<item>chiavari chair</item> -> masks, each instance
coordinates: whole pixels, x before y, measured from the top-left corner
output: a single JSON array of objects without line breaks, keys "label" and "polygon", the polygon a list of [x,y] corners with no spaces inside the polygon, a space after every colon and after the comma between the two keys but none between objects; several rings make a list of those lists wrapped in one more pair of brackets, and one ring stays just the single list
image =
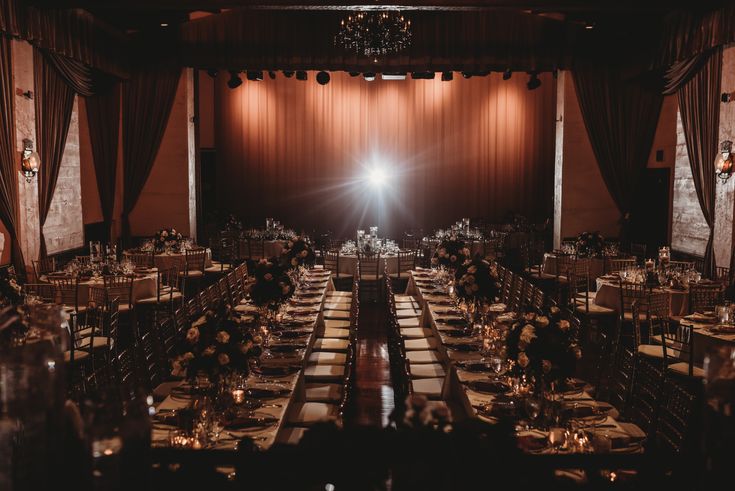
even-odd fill
[{"label": "chiavari chair", "polygon": [[205,269],[207,252],[204,248],[199,248],[195,249],[190,249],[185,251],[185,257],[184,270],[179,272],[179,274],[183,280],[182,289],[184,296],[188,298],[196,292],[196,289],[192,289],[190,285],[195,284],[201,286],[201,281],[203,278]]},{"label": "chiavari chair", "polygon": [[536,312],[540,312],[544,307],[546,303],[546,296],[544,292],[539,288],[533,285],[531,289],[533,293],[533,296],[531,301],[531,305]]},{"label": "chiavari chair", "polygon": [[510,292],[509,302],[505,303],[510,311],[517,311],[521,308],[523,296],[524,287],[526,282],[522,277],[518,275],[514,275],[514,280]]},{"label": "chiavari chair", "polygon": [[222,275],[233,269],[237,256],[236,250],[237,244],[234,238],[228,237],[220,237],[222,238],[210,240],[210,248],[212,252],[212,257],[211,266],[206,268],[204,272],[211,274],[217,274]]},{"label": "chiavari chair", "polygon": [[152,296],[136,300],[136,306],[142,306],[153,309],[157,320],[159,315],[165,317],[169,316],[183,300],[183,295],[180,290],[179,286],[180,278],[178,268],[175,266],[170,268],[157,271],[156,294]]},{"label": "chiavari chair", "polygon": [[126,257],[134,264],[136,268],[147,269],[152,269],[155,265],[154,254],[153,250],[149,252],[138,252],[126,254],[125,258]]},{"label": "chiavari chair", "polygon": [[103,278],[107,299],[118,298],[120,311],[125,312],[132,311],[134,307],[132,302],[133,296],[132,292],[133,288],[133,277],[129,276],[115,275],[104,275]]},{"label": "chiavari chair", "polygon": [[398,272],[390,274],[391,279],[400,281],[400,280],[409,278],[410,271],[414,269],[416,264],[416,250],[399,250],[398,255]]},{"label": "chiavari chair", "polygon": [[358,276],[360,283],[360,292],[377,301],[379,298],[381,281],[380,262],[380,253],[364,253],[358,252]]},{"label": "chiavari chair", "polygon": [[[641,309],[650,290],[644,284],[621,281],[619,290],[620,294],[620,300],[618,312],[620,324],[625,328],[631,324],[633,320],[632,307],[633,303],[637,301],[639,309]],[[645,310],[640,311],[645,312]]]},{"label": "chiavari chair", "polygon": [[628,403],[623,414],[626,419],[636,424],[647,434],[651,434],[655,427],[660,405],[662,398],[662,386],[664,379],[663,367],[660,359],[654,359],[639,353],[634,357],[635,363],[634,374]]},{"label": "chiavari chair", "polygon": [[645,260],[647,252],[647,245],[642,243],[636,243],[630,242],[630,251],[631,255],[635,256],[639,262],[640,261]]},{"label": "chiavari chair", "polygon": [[34,296],[44,303],[56,303],[57,300],[55,287],[49,283],[27,283],[22,286],[22,291],[25,296]]},{"label": "chiavari chair", "polygon": [[625,413],[630,398],[630,394],[633,381],[636,355],[632,343],[626,343],[626,337],[621,326],[619,323],[614,326],[614,332],[611,341],[610,348],[610,367],[609,371],[606,375],[603,385],[598,392],[600,399],[608,402],[614,406],[621,414]]},{"label": "chiavari chair", "polygon": [[715,270],[715,276],[713,279],[721,283],[726,287],[730,286],[732,283],[732,276],[730,272],[730,268],[726,267],[722,267],[718,266]]},{"label": "chiavari chair", "polygon": [[120,397],[123,402],[128,402],[134,399],[137,390],[139,386],[138,372],[136,369],[136,360],[134,347],[129,347],[118,352],[114,358],[112,363],[115,374],[115,383]]},{"label": "chiavari chair", "polygon": [[590,280],[589,275],[589,261],[577,261],[572,275],[569,279],[569,301],[571,309],[577,314],[584,316],[586,321],[592,323],[615,317],[615,310],[595,304],[595,299],[596,293],[589,291]]},{"label": "chiavari chair", "polygon": [[704,378],[705,373],[702,367],[695,365],[694,356],[694,336],[692,326],[675,323],[670,323],[665,330],[661,330],[661,341],[663,348],[663,356],[666,369],[668,374],[684,375],[689,377]]},{"label": "chiavari chair", "polygon": [[76,312],[83,312],[87,307],[79,305],[79,281],[78,277],[51,277],[49,280],[56,290],[56,297],[62,305],[72,309]]},{"label": "chiavari chair", "polygon": [[695,261],[688,261],[672,260],[668,263],[669,268],[677,270],[684,271],[695,269]]},{"label": "chiavari chair", "polygon": [[56,259],[53,257],[40,258],[42,259],[32,261],[33,268],[36,281],[40,281],[41,277],[56,271]]},{"label": "chiavari chair", "polygon": [[340,277],[339,265],[340,257],[340,253],[338,249],[332,249],[325,251],[324,260],[324,269],[330,271],[334,278],[339,279]]},{"label": "chiavari chair", "polygon": [[248,239],[249,256],[247,257],[252,261],[256,261],[265,258],[265,247],[263,239],[252,239]]},{"label": "chiavari chair", "polygon": [[513,286],[515,282],[516,275],[512,271],[508,270],[504,276],[501,291],[501,303],[509,305],[511,299]]},{"label": "chiavari chair", "polygon": [[238,261],[246,261],[250,259],[249,239],[242,237],[237,239],[237,243]]},{"label": "chiavari chair", "polygon": [[689,313],[695,313],[714,312],[716,306],[722,303],[723,298],[723,289],[722,284],[703,284],[689,283]]},{"label": "chiavari chair", "polygon": [[238,304],[235,303],[228,284],[226,278],[220,278],[217,283],[220,298],[224,302],[232,307]]},{"label": "chiavari chair", "polygon": [[628,268],[635,267],[636,263],[636,258],[618,258],[607,257],[605,260],[605,274],[615,274]]},{"label": "chiavari chair", "polygon": [[[679,456],[687,455],[691,456],[699,452],[698,447],[699,436],[701,432],[701,418],[702,396],[701,385],[688,383],[683,383],[679,380],[667,378],[663,384],[662,397],[655,432],[653,439],[656,450],[666,459]],[[684,466],[688,466],[690,462],[681,462]]]},{"label": "chiavari chair", "polygon": [[414,251],[418,249],[420,241],[421,240],[414,236],[405,236],[403,239],[403,243],[402,245],[404,250],[410,250]]},{"label": "chiavari chair", "polygon": [[669,296],[664,292],[650,292],[645,296],[634,301],[631,307],[631,316],[634,328],[634,341],[637,353],[663,361],[664,355],[662,345],[655,343],[667,329],[670,322],[669,311]]}]

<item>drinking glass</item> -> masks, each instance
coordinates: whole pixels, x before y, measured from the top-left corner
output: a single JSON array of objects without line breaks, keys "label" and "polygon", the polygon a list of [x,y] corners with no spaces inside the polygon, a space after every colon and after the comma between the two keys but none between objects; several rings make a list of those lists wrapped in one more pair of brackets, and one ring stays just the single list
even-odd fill
[{"label": "drinking glass", "polygon": [[524,405],[525,411],[530,421],[529,425],[529,429],[535,428],[535,424],[541,413],[542,409],[542,403],[540,398],[534,395],[530,395],[525,398]]}]

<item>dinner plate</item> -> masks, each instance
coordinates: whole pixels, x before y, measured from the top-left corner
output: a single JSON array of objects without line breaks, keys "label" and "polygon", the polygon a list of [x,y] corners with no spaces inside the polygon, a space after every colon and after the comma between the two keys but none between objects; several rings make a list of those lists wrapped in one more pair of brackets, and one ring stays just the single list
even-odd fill
[{"label": "dinner plate", "polygon": [[467,387],[476,392],[487,394],[503,394],[508,392],[512,389],[508,384],[500,381],[488,380],[474,380],[466,383]]},{"label": "dinner plate", "polygon": [[445,348],[449,350],[455,351],[468,352],[474,352],[479,351],[480,347],[478,343],[463,343],[453,343],[445,344]]},{"label": "dinner plate", "polygon": [[273,399],[286,396],[290,394],[290,390],[284,388],[276,384],[269,384],[256,387],[251,387],[246,390],[246,394],[249,398],[260,399]]},{"label": "dinner plate", "polygon": [[227,419],[224,423],[225,428],[232,430],[254,428],[261,428],[271,426],[278,423],[279,419],[264,413],[256,413],[258,412],[250,414],[239,414]]},{"label": "dinner plate", "polygon": [[281,343],[277,344],[270,344],[269,350],[274,353],[295,353],[306,348],[306,344],[302,343]]},{"label": "dinner plate", "polygon": [[468,362],[459,362],[455,365],[461,369],[469,372],[482,373],[488,373],[492,372],[491,366],[487,363],[467,361]]},{"label": "dinner plate", "polygon": [[256,374],[267,376],[284,376],[289,375],[295,373],[299,371],[301,367],[297,365],[262,365],[253,369]]}]

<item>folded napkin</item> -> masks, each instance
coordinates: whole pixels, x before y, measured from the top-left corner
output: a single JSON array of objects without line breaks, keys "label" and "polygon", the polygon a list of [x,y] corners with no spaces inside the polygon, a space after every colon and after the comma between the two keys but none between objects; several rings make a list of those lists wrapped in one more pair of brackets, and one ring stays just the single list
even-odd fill
[{"label": "folded napkin", "polygon": [[686,316],[684,318],[691,321],[701,323],[716,323],[719,319],[712,313],[704,313],[696,312]]}]

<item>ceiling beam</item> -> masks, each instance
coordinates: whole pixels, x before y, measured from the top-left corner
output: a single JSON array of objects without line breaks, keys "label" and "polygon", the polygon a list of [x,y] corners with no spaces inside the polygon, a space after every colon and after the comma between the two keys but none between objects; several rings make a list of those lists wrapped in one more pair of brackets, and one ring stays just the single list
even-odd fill
[{"label": "ceiling beam", "polygon": [[599,13],[640,12],[655,12],[668,11],[691,3],[683,0],[510,0],[391,0],[378,2],[362,3],[357,0],[328,0],[323,2],[308,0],[30,0],[37,6],[49,8],[71,8],[145,10],[205,10],[210,11],[223,9],[242,8],[273,10],[339,10],[384,9],[458,11],[467,10],[506,10],[542,12],[595,12]]}]

